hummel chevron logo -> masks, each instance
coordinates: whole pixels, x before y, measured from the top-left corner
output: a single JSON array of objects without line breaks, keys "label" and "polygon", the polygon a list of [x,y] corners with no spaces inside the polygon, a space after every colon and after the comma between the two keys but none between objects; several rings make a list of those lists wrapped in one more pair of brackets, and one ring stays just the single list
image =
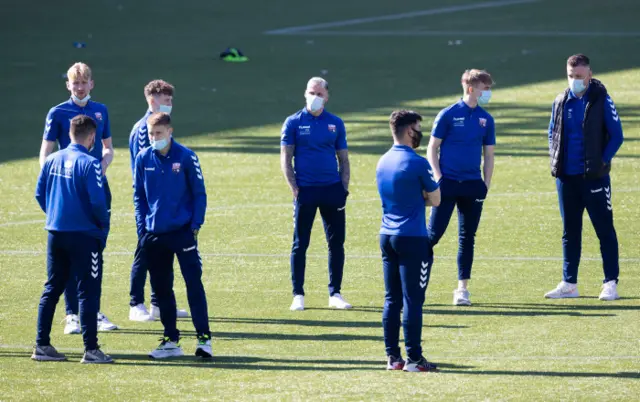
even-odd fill
[{"label": "hummel chevron logo", "polygon": [[195,155],[191,155],[191,158],[195,161],[197,161],[197,156]]},{"label": "hummel chevron logo", "polygon": [[610,211],[612,211],[612,207],[611,194],[610,187],[605,187],[604,189],[607,200],[606,201],[607,205],[607,209]]},{"label": "hummel chevron logo", "polygon": [[201,174],[197,174],[197,178],[201,180],[203,180],[203,176]]},{"label": "hummel chevron logo", "polygon": [[196,249],[196,246],[195,245],[187,248],[183,248],[183,252],[188,252]]},{"label": "hummel chevron logo", "polygon": [[429,263],[427,262],[421,262],[422,267],[420,273],[421,273],[420,278],[420,285],[422,289],[426,288],[428,279],[428,271]]},{"label": "hummel chevron logo", "polygon": [[485,201],[485,199],[476,199],[475,202],[481,203]]},{"label": "hummel chevron logo", "polygon": [[93,258],[97,258],[99,253],[97,252],[91,252],[91,254]]},{"label": "hummel chevron logo", "polygon": [[92,259],[92,264],[97,266],[98,262],[98,259]]},{"label": "hummel chevron logo", "polygon": [[99,258],[98,260],[99,253],[97,252],[91,252],[92,259],[91,274],[94,279],[96,279],[99,275]]},{"label": "hummel chevron logo", "polygon": [[195,161],[193,162],[194,166],[199,167],[200,167],[200,164],[197,162]]},{"label": "hummel chevron logo", "polygon": [[602,188],[598,188],[600,189],[590,190],[592,194],[598,193],[602,191],[604,189]]}]

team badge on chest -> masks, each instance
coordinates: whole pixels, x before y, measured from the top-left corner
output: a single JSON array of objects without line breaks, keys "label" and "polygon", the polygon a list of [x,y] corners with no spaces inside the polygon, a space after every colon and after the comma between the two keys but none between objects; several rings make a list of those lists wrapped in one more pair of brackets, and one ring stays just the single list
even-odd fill
[{"label": "team badge on chest", "polygon": [[487,119],[485,118],[479,118],[479,123],[481,127],[486,127],[487,121]]},{"label": "team badge on chest", "polygon": [[172,166],[172,172],[177,174],[178,173],[181,171],[181,163],[177,162],[179,163],[173,163]]},{"label": "team badge on chest", "polygon": [[336,132],[336,125],[332,124],[328,124],[328,130],[331,132]]},{"label": "team badge on chest", "polygon": [[100,112],[95,112],[95,115],[96,119],[100,120],[101,122],[102,120],[102,113]]}]

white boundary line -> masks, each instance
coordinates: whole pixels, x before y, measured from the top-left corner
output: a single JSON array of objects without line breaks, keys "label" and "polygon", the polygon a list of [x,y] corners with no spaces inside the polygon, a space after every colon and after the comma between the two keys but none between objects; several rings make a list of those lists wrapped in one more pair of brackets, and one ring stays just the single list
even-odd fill
[{"label": "white boundary line", "polygon": [[[459,359],[478,361],[487,360],[508,361],[533,360],[550,361],[571,361],[575,360],[580,361],[590,360],[594,361],[623,360],[635,360],[640,359],[640,356],[627,355],[589,356],[482,356],[430,355],[432,358],[447,361]],[[20,345],[0,344],[0,349],[27,351],[31,351],[34,346],[24,345]],[[298,360],[302,363],[317,359],[319,364],[322,364],[322,356],[294,356],[286,360]],[[146,355],[146,352],[139,350],[107,350],[112,354],[123,354]],[[379,356],[360,356],[353,360],[346,360],[347,364],[349,362],[363,360],[379,360],[383,363],[383,359]],[[63,347],[56,350],[69,353],[84,353],[84,348],[73,348]],[[254,363],[261,363],[260,356],[242,356],[242,358],[249,357],[254,357],[258,360]],[[216,354],[217,357],[227,357],[232,358],[237,355],[222,355]],[[246,363],[243,359],[243,364],[246,364],[249,369],[252,363]],[[212,363],[215,364],[215,357]],[[267,361],[271,357],[266,357]],[[149,362],[154,362],[150,358]]]},{"label": "white boundary line", "polygon": [[331,28],[349,26],[381,21],[387,21],[404,19],[422,16],[436,15],[489,8],[495,8],[513,5],[534,3],[541,0],[508,0],[504,1],[491,1],[487,2],[430,9],[382,16],[361,18],[339,21],[325,23],[321,23],[277,29],[264,32],[264,34],[271,35],[286,35],[299,33],[321,28]]},{"label": "white boundary line", "polygon": [[[274,253],[207,253],[201,252],[200,255],[205,257],[222,258],[273,258],[280,259],[289,258],[291,254],[285,253],[278,254]],[[481,261],[563,261],[563,257],[555,257],[533,256],[529,257],[519,256],[475,256],[473,260]],[[0,255],[25,256],[38,256],[45,255],[47,251],[27,250],[0,250]],[[345,259],[372,259],[377,260],[381,258],[379,254],[374,253],[372,254],[347,254]],[[104,253],[105,256],[133,256],[133,250],[131,251],[109,251]],[[630,258],[620,258],[619,262],[640,262],[640,257],[632,257]],[[438,255],[436,252],[435,259],[457,259],[456,255]],[[601,261],[601,257],[582,257],[580,261]],[[307,254],[307,257],[319,258],[326,257],[326,254]]]},{"label": "white boundary line", "polygon": [[369,30],[347,31],[298,31],[279,33],[279,35],[304,35],[323,36],[368,37],[448,37],[452,38],[457,37],[542,37],[616,37],[640,37],[640,31],[618,32],[595,32],[561,31],[443,31],[429,30],[425,31],[415,30]]}]

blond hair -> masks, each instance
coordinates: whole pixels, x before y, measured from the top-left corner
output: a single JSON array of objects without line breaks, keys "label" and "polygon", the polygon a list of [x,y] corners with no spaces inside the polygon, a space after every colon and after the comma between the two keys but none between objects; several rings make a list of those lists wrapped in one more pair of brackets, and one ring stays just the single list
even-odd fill
[{"label": "blond hair", "polygon": [[466,93],[469,87],[473,87],[480,83],[487,85],[493,85],[494,82],[491,76],[488,72],[484,70],[474,69],[467,69],[463,74],[461,78],[461,83],[463,88]]},{"label": "blond hair", "polygon": [[90,68],[87,64],[81,62],[77,62],[70,67],[67,72],[67,77],[69,81],[74,81],[79,78],[87,80],[87,81],[92,79],[92,72]]}]

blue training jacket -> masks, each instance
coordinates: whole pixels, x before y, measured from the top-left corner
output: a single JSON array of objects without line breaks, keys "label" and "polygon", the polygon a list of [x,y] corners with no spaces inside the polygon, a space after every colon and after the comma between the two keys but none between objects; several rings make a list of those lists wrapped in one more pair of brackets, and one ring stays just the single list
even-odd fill
[{"label": "blue training jacket", "polygon": [[81,145],[73,143],[66,148],[50,155],[46,160],[38,178],[35,196],[41,208],[46,214],[46,229],[50,231],[73,232],[81,232],[101,240],[105,246],[110,226],[110,218],[103,186],[103,174],[100,163],[95,157],[91,156],[86,148]]},{"label": "blue training jacket", "polygon": [[199,229],[204,224],[207,202],[207,197],[200,163],[196,154],[171,138],[171,146],[167,155],[163,156],[152,148],[148,147],[140,151],[135,161],[134,196],[135,216],[139,237],[146,232],[161,234],[177,230],[187,225],[192,229]]}]

